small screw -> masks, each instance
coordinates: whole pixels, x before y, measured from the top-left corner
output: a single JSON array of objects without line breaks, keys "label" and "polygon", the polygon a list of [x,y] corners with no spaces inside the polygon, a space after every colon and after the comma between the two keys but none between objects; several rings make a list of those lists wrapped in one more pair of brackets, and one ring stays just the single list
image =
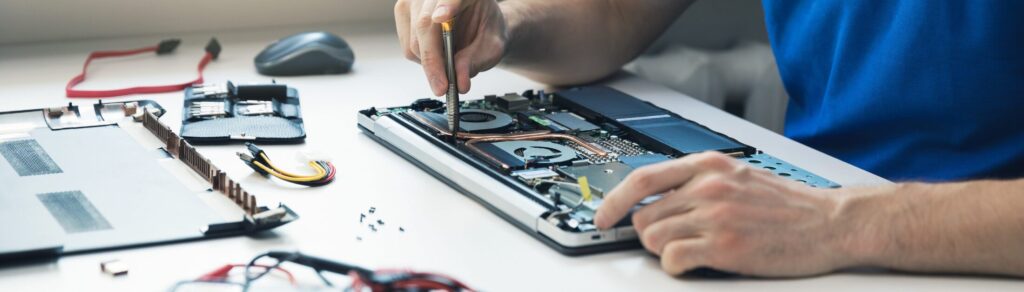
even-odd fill
[{"label": "small screw", "polygon": [[380,219],[379,218],[376,222],[380,225],[384,225],[385,224],[384,221],[383,221]]},{"label": "small screw", "polygon": [[400,232],[405,232],[405,229],[402,227],[400,227],[398,228]]},{"label": "small screw", "polygon": [[376,209],[375,207],[370,207],[369,212],[369,214],[374,214]]},{"label": "small screw", "polygon": [[357,236],[356,239],[358,241],[362,241],[362,237]]},{"label": "small screw", "polygon": [[366,215],[361,213],[360,216],[359,222],[362,223],[366,217]]},{"label": "small screw", "polygon": [[376,226],[372,224],[369,224],[368,226],[372,231],[376,232],[377,230]]}]

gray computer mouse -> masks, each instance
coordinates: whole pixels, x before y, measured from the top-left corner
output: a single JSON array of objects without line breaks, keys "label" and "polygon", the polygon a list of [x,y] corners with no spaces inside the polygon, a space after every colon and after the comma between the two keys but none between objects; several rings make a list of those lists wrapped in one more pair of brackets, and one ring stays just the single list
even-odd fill
[{"label": "gray computer mouse", "polygon": [[305,32],[283,38],[269,45],[254,58],[255,65],[259,74],[274,76],[287,76],[346,73],[351,70],[354,60],[354,55],[352,49],[342,38],[327,32]]}]

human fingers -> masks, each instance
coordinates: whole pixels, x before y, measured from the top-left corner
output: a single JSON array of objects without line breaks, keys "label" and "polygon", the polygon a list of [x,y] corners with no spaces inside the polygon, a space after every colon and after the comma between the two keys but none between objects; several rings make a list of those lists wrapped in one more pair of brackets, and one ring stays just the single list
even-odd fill
[{"label": "human fingers", "polygon": [[632,219],[633,226],[639,231],[652,223],[664,218],[691,211],[703,203],[729,198],[744,190],[744,184],[749,182],[749,172],[744,169],[738,169],[728,172],[706,171],[694,176],[690,181],[683,185],[666,193],[661,199],[642,208],[635,212]]},{"label": "human fingers", "polygon": [[459,51],[455,56],[456,82],[460,93],[465,94],[470,90],[471,85],[470,78],[476,75],[474,63],[475,63],[476,48],[472,47],[468,47]]},{"label": "human fingers", "polygon": [[667,243],[677,240],[697,238],[701,236],[702,227],[700,222],[691,215],[683,213],[671,216],[655,222],[640,232],[640,240],[644,247],[649,251],[657,255],[661,255]]},{"label": "human fingers", "polygon": [[444,62],[440,26],[432,21],[431,14],[438,0],[427,0],[421,3],[419,14],[413,18],[413,26],[419,48],[419,59],[433,93],[437,96],[443,95],[447,87],[447,81]]},{"label": "human fingers", "polygon": [[699,170],[687,160],[677,159],[639,168],[630,173],[622,182],[606,195],[595,216],[595,224],[602,229],[609,228],[622,218],[630,209],[644,198],[648,196],[664,192],[677,187],[687,182]]},{"label": "human fingers", "polygon": [[438,23],[450,20],[460,13],[464,8],[473,2],[472,0],[462,1],[464,0],[438,0],[431,14],[432,20],[436,23]]},{"label": "human fingers", "polygon": [[499,41],[491,41],[490,38],[479,38],[466,47],[461,49],[455,56],[456,60],[455,64],[456,70],[457,83],[460,93],[467,93],[471,87],[471,78],[475,77],[478,73],[486,71],[496,66],[501,60],[504,49],[503,45],[496,43]]},{"label": "human fingers", "polygon": [[396,2],[394,9],[394,14],[396,26],[396,30],[399,38],[399,42],[402,47],[404,57],[410,61],[419,62],[418,53],[418,45],[414,48],[410,41],[410,14],[411,4],[409,0],[400,0]]},{"label": "human fingers", "polygon": [[685,198],[680,198],[680,196],[676,196],[677,190],[673,190],[663,194],[661,199],[643,207],[633,213],[631,222],[633,226],[638,232],[642,232],[653,223],[665,218],[680,214],[688,213],[696,207],[694,202]]},{"label": "human fingers", "polygon": [[673,275],[678,275],[690,270],[706,265],[708,254],[707,240],[703,238],[693,238],[689,239],[680,239],[668,242],[664,247],[660,256],[662,269],[667,273]]},{"label": "human fingers", "polygon": [[414,55],[414,62],[421,63],[420,58],[421,48],[419,37],[416,26],[416,20],[422,18],[421,15],[423,4],[423,0],[410,0],[408,17],[409,29],[408,44],[410,52]]}]

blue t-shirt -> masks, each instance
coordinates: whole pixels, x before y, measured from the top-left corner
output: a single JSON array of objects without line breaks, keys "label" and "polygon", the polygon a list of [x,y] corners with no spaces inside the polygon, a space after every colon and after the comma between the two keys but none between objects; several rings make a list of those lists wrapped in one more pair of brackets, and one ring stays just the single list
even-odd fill
[{"label": "blue t-shirt", "polygon": [[787,136],[888,179],[938,181],[971,179],[1024,177],[1024,0],[915,0],[881,1],[827,0],[764,0],[766,24],[783,81],[790,96],[785,132]]}]

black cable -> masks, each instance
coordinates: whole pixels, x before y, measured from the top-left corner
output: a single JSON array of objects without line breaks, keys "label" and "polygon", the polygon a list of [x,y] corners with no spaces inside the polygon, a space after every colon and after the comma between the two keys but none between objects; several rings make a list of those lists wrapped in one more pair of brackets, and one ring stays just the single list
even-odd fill
[{"label": "black cable", "polygon": [[[323,275],[324,271],[345,275],[356,274],[357,279],[361,279],[373,287],[384,288],[387,292],[413,280],[425,281],[446,287],[445,290],[452,291],[473,291],[456,280],[447,277],[428,273],[404,272],[379,274],[371,270],[345,263],[307,255],[296,252],[271,251],[256,256],[245,265],[245,283],[239,283],[229,282],[233,284],[240,285],[243,292],[247,292],[253,282],[268,274],[273,270],[279,268],[284,262],[290,262],[312,268],[320,279],[329,287],[334,287],[334,284]],[[278,261],[260,273],[253,275],[250,269],[263,257],[269,257]],[[202,281],[183,281],[175,285],[172,291],[183,284]],[[415,287],[406,287],[415,289]]]},{"label": "black cable", "polygon": [[333,283],[326,278],[322,273],[322,270],[315,270],[316,273],[319,278],[329,287],[334,287]]},{"label": "black cable", "polygon": [[273,270],[279,268],[281,264],[287,261],[290,261],[299,256],[297,253],[293,253],[290,257],[284,259],[274,257],[278,261],[273,265],[272,265],[254,277],[251,276],[251,267],[260,259],[264,257],[270,257],[272,252],[268,252],[259,255],[253,258],[250,262],[246,264],[244,271],[245,280],[242,286],[243,292],[247,292],[252,282],[259,279],[268,274]]}]

